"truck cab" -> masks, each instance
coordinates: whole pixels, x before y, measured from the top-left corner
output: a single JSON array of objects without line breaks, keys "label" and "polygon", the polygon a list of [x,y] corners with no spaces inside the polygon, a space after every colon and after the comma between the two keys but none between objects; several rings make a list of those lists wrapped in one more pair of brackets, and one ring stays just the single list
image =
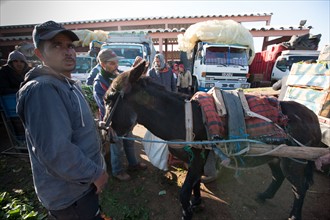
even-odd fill
[{"label": "truck cab", "polygon": [[115,32],[110,32],[108,33],[106,41],[102,42],[100,41],[94,40],[90,42],[90,52],[91,56],[97,56],[97,53],[94,53],[95,48],[106,49],[110,49],[114,51],[116,55],[122,57],[119,61],[118,69],[124,71],[128,70],[133,64],[136,57],[139,56],[151,63],[153,60],[156,53],[152,39],[148,34],[144,32],[139,32],[137,33],[133,32],[117,31]]},{"label": "truck cab", "polygon": [[247,47],[239,45],[222,44],[203,42],[197,42],[192,60],[193,65],[191,69],[193,74],[194,82],[193,88],[197,91],[207,91],[213,87],[217,87],[223,89],[249,88],[251,84],[247,82],[248,74],[248,57],[249,55]]},{"label": "truck cab", "polygon": [[123,57],[123,58],[119,60],[119,65],[118,69],[125,71],[129,69],[133,64],[136,57],[139,56],[145,59],[150,62],[151,56],[150,57],[151,53],[149,48],[143,44],[131,43],[106,43],[101,46],[101,49],[108,49],[108,48],[114,51],[117,55],[118,56]]},{"label": "truck cab", "polygon": [[97,64],[96,59],[95,57],[90,56],[87,54],[78,54],[76,58],[76,66],[72,73],[71,74],[72,79],[81,81],[82,83],[86,82],[87,79],[92,68]]},{"label": "truck cab", "polygon": [[281,52],[283,53],[276,59],[272,72],[271,77],[272,84],[273,83],[283,78],[283,76],[289,75],[291,68],[294,63],[297,63],[302,61],[313,60],[317,61],[320,52],[319,51],[309,50],[285,50]]}]

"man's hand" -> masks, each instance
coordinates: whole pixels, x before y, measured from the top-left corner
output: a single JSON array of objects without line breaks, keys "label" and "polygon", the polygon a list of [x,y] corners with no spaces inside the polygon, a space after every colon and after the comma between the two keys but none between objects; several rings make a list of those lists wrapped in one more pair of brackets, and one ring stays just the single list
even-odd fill
[{"label": "man's hand", "polygon": [[109,176],[105,170],[104,170],[101,175],[94,183],[94,185],[95,185],[97,189],[96,194],[97,194],[101,193],[105,186],[106,186]]},{"label": "man's hand", "polygon": [[142,57],[138,56],[137,56],[134,61],[133,66],[134,67],[138,65],[143,59]]},{"label": "man's hand", "polygon": [[[138,65],[139,63],[143,61],[143,58],[139,56],[137,56],[134,61],[133,65],[132,66],[134,67]],[[149,65],[149,63],[150,62],[146,61],[145,69],[143,73],[142,74],[142,75],[146,75]]]}]

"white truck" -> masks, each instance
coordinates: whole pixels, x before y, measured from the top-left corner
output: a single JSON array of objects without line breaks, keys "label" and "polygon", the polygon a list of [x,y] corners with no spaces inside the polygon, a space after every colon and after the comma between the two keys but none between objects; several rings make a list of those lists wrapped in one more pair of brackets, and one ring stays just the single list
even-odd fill
[{"label": "white truck", "polygon": [[213,87],[216,87],[227,90],[239,88],[249,88],[251,84],[247,82],[249,70],[249,65],[252,61],[254,56],[254,49],[253,38],[250,32],[240,24],[231,20],[218,21],[220,20],[209,20],[211,21],[202,22],[191,25],[186,31],[184,35],[178,35],[179,50],[188,56],[186,60],[182,55],[181,60],[193,75],[193,86],[194,92],[199,91],[207,91]]},{"label": "white truck", "polygon": [[76,62],[76,67],[71,74],[72,79],[81,81],[83,83],[86,81],[92,68],[96,65],[96,58],[94,57],[89,56],[87,53],[77,53]]},{"label": "white truck", "polygon": [[283,50],[281,54],[276,60],[272,71],[271,80],[273,82],[275,82],[283,78],[283,76],[289,75],[292,65],[299,62],[309,60],[317,60],[320,53],[320,51],[312,50]]},{"label": "white truck", "polygon": [[[119,31],[115,32],[109,32],[105,42],[96,41],[96,40],[90,42],[90,48],[92,51],[96,47],[100,47],[100,49],[110,48],[119,56],[124,58],[119,60],[119,69],[124,71],[130,68],[134,62],[135,58],[139,56],[145,59],[150,62],[152,62],[156,53],[156,51],[151,37],[146,33],[142,31],[140,32],[126,32]],[[97,54],[90,53],[91,57],[92,56]]]}]

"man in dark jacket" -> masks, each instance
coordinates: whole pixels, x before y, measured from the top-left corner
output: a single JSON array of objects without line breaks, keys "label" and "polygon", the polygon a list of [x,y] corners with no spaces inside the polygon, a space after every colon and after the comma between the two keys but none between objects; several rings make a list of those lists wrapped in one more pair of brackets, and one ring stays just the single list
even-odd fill
[{"label": "man in dark jacket", "polygon": [[165,89],[169,91],[176,92],[176,80],[173,74],[172,69],[168,66],[166,62],[163,54],[156,54],[154,59],[153,62],[153,67],[148,71],[147,76],[149,76],[157,83],[164,86]]},{"label": "man in dark jacket", "polygon": [[[93,96],[99,108],[100,114],[100,120],[102,120],[105,113],[104,96],[107,90],[110,86],[112,82],[120,73],[118,69],[118,60],[122,57],[118,57],[115,52],[110,49],[104,49],[99,52],[97,59],[100,64],[101,69],[95,78],[93,85]],[[139,161],[136,154],[134,145],[134,141],[130,140],[124,140],[110,145],[110,150],[112,174],[115,178],[121,181],[126,181],[131,179],[130,175],[126,173],[122,159],[124,151],[129,165],[128,168],[130,170],[143,170],[147,168],[147,165]],[[127,137],[133,138],[132,130],[130,131]],[[124,150],[123,152],[122,147]]]},{"label": "man in dark jacket", "polygon": [[108,178],[105,162],[102,154],[100,141],[94,119],[87,102],[80,89],[71,78],[71,73],[76,64],[76,54],[73,43],[79,39],[75,33],[66,29],[61,25],[53,21],[49,21],[35,26],[32,36],[35,46],[35,53],[43,64],[28,72],[17,95],[17,111],[25,127],[27,144],[36,194],[43,205],[55,219],[101,219],[99,206],[98,195],[106,185]]},{"label": "man in dark jacket", "polygon": [[30,70],[26,59],[24,55],[20,52],[16,50],[10,53],[8,57],[7,64],[3,65],[0,70],[0,95],[4,95],[16,93],[18,90],[21,82],[23,82],[25,74]]}]

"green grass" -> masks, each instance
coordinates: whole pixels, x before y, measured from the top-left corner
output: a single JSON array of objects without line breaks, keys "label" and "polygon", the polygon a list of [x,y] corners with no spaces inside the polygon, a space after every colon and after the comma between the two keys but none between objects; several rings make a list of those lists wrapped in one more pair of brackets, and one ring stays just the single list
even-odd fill
[{"label": "green grass", "polygon": [[[148,200],[144,200],[141,203],[141,198],[145,190],[143,186],[139,186],[129,189],[124,182],[118,186],[114,187],[110,187],[102,193],[100,200],[101,205],[103,213],[107,216],[117,220],[149,220],[149,210],[147,207]],[[108,184],[111,186],[111,182]]]},{"label": "green grass", "polygon": [[7,192],[1,192],[0,195],[0,204],[1,208],[0,213],[0,219],[30,219],[41,220],[46,218],[48,213],[44,212],[40,212],[36,211],[38,204],[34,203],[30,195],[26,193],[22,190],[15,190],[15,195],[12,195]]}]

